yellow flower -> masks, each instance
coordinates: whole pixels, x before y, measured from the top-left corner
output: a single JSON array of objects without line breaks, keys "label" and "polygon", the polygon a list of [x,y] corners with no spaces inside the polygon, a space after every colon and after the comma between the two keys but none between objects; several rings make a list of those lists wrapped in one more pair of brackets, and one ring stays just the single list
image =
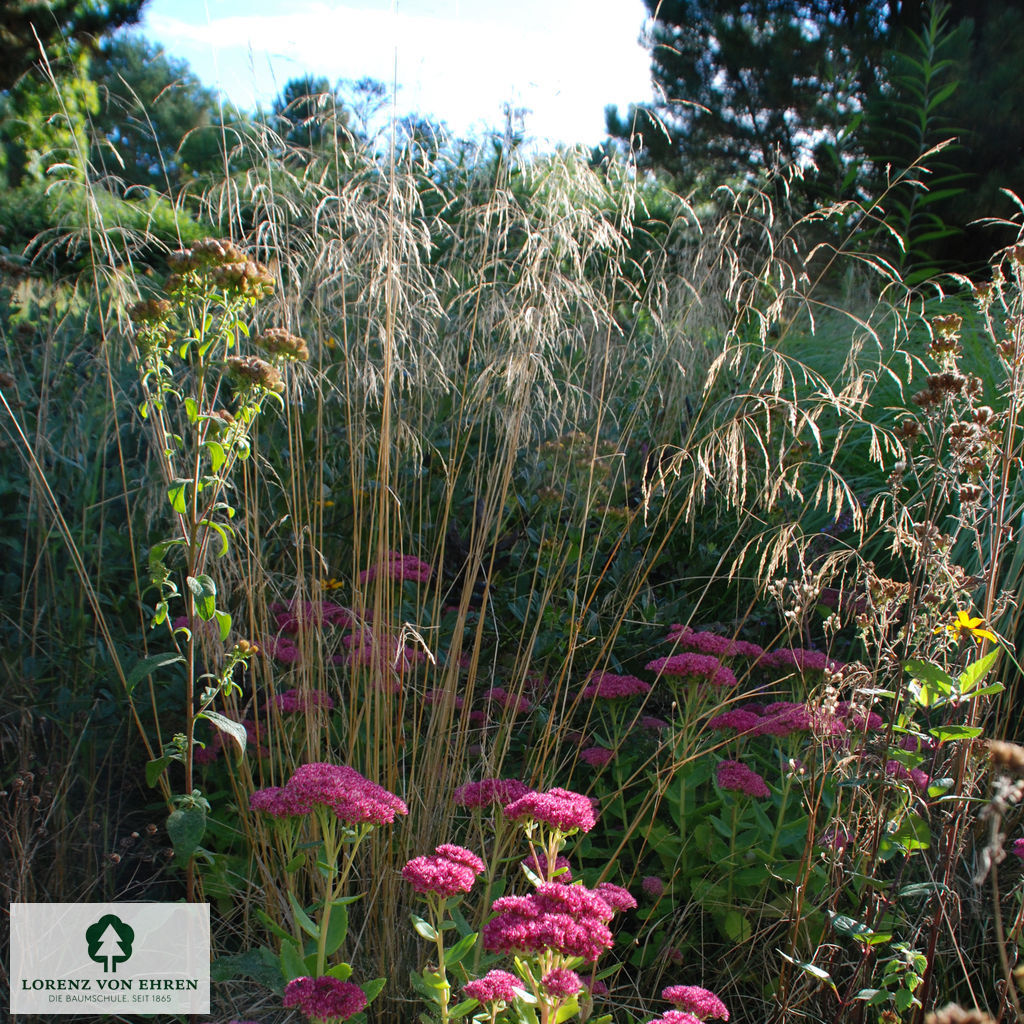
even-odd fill
[{"label": "yellow flower", "polygon": [[961,637],[968,635],[976,640],[985,639],[998,642],[995,634],[983,627],[983,619],[979,617],[973,617],[966,611],[961,609],[957,611],[956,617],[953,621],[938,627],[935,631],[939,632],[944,629]]},{"label": "yellow flower", "polygon": [[340,589],[345,585],[342,582],[332,577],[320,581],[324,591],[330,591]]}]

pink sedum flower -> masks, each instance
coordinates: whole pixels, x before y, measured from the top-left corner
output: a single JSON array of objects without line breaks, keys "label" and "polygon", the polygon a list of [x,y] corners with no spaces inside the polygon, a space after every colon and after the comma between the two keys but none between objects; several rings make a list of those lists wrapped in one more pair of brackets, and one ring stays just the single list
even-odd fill
[{"label": "pink sedum flower", "polygon": [[663,895],[665,888],[665,884],[662,878],[655,876],[645,876],[641,882],[641,889],[645,895],[654,899],[658,899]]},{"label": "pink sedum flower", "polygon": [[415,891],[422,894],[432,893],[444,897],[448,897],[469,892],[479,873],[484,870],[484,862],[470,850],[451,844],[446,844],[436,848],[434,855],[414,857],[402,868],[402,875],[412,886]]},{"label": "pink sedum flower", "polygon": [[456,788],[453,799],[457,805],[471,809],[480,808],[495,804],[503,806],[517,800],[531,791],[524,783],[516,779],[486,778],[477,782],[472,782]]},{"label": "pink sedum flower", "polygon": [[1024,860],[1024,838],[1020,838],[1011,843],[1010,852],[1022,860]]},{"label": "pink sedum flower", "polygon": [[624,888],[608,882],[602,882],[597,886],[596,891],[615,911],[623,911],[637,908],[637,900]]},{"label": "pink sedum flower", "polygon": [[653,732],[660,732],[670,728],[669,723],[663,719],[653,716],[643,716],[640,720],[640,724],[643,729]]},{"label": "pink sedum flower", "polygon": [[261,648],[271,657],[284,664],[294,664],[300,662],[300,652],[295,642],[285,637],[281,637],[268,640],[260,641]]},{"label": "pink sedum flower", "polygon": [[700,1019],[691,1013],[674,1009],[665,1012],[661,1017],[652,1020],[647,1024],[701,1024]]},{"label": "pink sedum flower", "polygon": [[508,972],[498,969],[489,972],[482,978],[469,981],[463,987],[463,991],[469,998],[474,998],[483,1003],[492,1002],[510,1003],[514,1000],[517,989],[522,990],[523,986],[519,978]]},{"label": "pink sedum flower", "polygon": [[704,681],[720,687],[732,687],[738,683],[735,674],[716,657],[692,652],[685,652],[667,657],[656,659],[648,663],[645,668],[662,676],[677,677],[692,681]]},{"label": "pink sedum flower", "polygon": [[510,711],[514,714],[524,713],[532,708],[531,702],[524,696],[510,693],[501,687],[493,687],[484,693],[484,700],[490,704],[494,704],[505,710]]},{"label": "pink sedum flower", "polygon": [[746,641],[736,640],[706,631],[695,631],[686,626],[674,624],[665,640],[677,644],[684,649],[720,657],[740,657],[754,660],[761,657],[764,652],[760,646]]},{"label": "pink sedum flower", "polygon": [[303,691],[296,689],[289,689],[277,695],[275,701],[280,711],[284,713],[295,713],[322,708],[326,710],[332,710],[335,705],[333,700],[325,691],[317,689]]},{"label": "pink sedum flower", "polygon": [[[430,565],[411,555],[404,556],[399,552],[390,551],[383,566],[385,576],[393,581],[400,582],[408,580],[423,583],[428,582],[432,574]],[[380,566],[373,566],[359,574],[359,582],[363,584],[376,578],[380,570]]]},{"label": "pink sedum flower", "polygon": [[285,788],[300,813],[310,813],[318,805],[328,808],[342,821],[351,825],[393,823],[396,814],[407,814],[408,810],[404,802],[379,785],[368,780],[353,768],[323,763],[309,763],[296,769]]},{"label": "pink sedum flower", "polygon": [[620,675],[604,672],[593,676],[582,692],[582,698],[589,699],[618,700],[647,694],[650,690],[649,684],[632,675]]},{"label": "pink sedum flower", "polygon": [[665,988],[662,993],[663,999],[674,1004],[676,1010],[696,1016],[701,1021],[713,1018],[728,1021],[730,1015],[728,1010],[718,996],[708,990],[698,986],[677,985]]},{"label": "pink sedum flower", "polygon": [[269,787],[252,792],[250,799],[250,808],[255,811],[260,811],[277,818],[284,818],[300,814],[294,801],[284,788],[278,787]]},{"label": "pink sedum flower", "polygon": [[716,769],[716,781],[721,789],[733,791],[759,798],[766,798],[770,796],[770,791],[764,780],[758,773],[741,762],[727,760],[719,763]]},{"label": "pink sedum flower", "polygon": [[744,708],[735,708],[729,711],[724,712],[712,717],[708,722],[708,727],[714,730],[723,730],[730,729],[740,734],[755,734],[762,723],[762,717]]},{"label": "pink sedum flower", "polygon": [[563,955],[593,961],[612,945],[612,935],[607,925],[615,911],[599,894],[581,885],[560,885],[556,883],[544,883],[528,896],[501,897],[493,905],[494,917],[484,926],[483,935],[484,949],[507,954],[528,953],[541,953],[554,949]]},{"label": "pink sedum flower", "polygon": [[589,766],[597,768],[602,767],[610,763],[615,758],[615,752],[609,749],[599,746],[592,746],[584,749],[579,752],[579,759]]},{"label": "pink sedum flower", "polygon": [[595,826],[596,818],[592,804],[587,796],[559,788],[555,788],[545,792],[532,791],[505,806],[504,811],[509,820],[522,821],[530,820],[542,822],[566,834],[575,829],[586,834]]},{"label": "pink sedum flower", "polygon": [[541,978],[541,987],[549,995],[558,1000],[567,1000],[579,994],[584,986],[579,976],[572,970],[562,968],[550,971]]},{"label": "pink sedum flower", "polygon": [[283,1004],[284,1008],[297,1008],[314,1022],[333,1022],[346,1020],[365,1008],[367,1004],[366,996],[358,985],[326,976],[315,978],[301,977],[289,982],[285,990]]},{"label": "pink sedum flower", "polygon": [[822,652],[808,649],[790,648],[782,648],[762,655],[756,663],[761,668],[792,669],[802,672],[823,672],[827,670],[833,673],[838,673],[846,666],[842,663],[835,661]]}]

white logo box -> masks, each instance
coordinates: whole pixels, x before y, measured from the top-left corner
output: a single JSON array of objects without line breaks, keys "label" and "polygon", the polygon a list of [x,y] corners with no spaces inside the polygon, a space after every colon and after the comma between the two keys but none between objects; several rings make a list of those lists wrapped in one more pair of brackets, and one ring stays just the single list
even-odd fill
[{"label": "white logo box", "polygon": [[10,1012],[14,1014],[78,1014],[209,1013],[210,955],[209,904],[127,903],[15,903],[10,905]]}]

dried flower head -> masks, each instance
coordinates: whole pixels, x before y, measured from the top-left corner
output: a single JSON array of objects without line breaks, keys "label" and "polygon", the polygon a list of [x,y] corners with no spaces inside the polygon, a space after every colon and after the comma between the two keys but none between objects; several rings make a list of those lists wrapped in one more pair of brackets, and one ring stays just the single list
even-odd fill
[{"label": "dried flower head", "polygon": [[290,333],[285,328],[275,327],[266,330],[252,339],[254,344],[271,355],[294,361],[304,361],[309,359],[309,350],[307,344],[302,338]]},{"label": "dried flower head", "polygon": [[1024,748],[1014,743],[997,740],[987,740],[987,746],[991,762],[994,767],[1009,769],[1013,773],[1024,775]]},{"label": "dried flower head", "polygon": [[965,1009],[955,1004],[950,1004],[943,1008],[929,1013],[924,1018],[926,1024],[996,1024],[995,1019],[985,1012],[978,1009]]},{"label": "dried flower head", "polygon": [[255,356],[231,356],[225,361],[229,375],[244,388],[260,388],[268,392],[282,393],[285,389],[284,381],[279,371],[271,364]]},{"label": "dried flower head", "polygon": [[172,305],[168,299],[151,299],[141,300],[132,305],[129,310],[129,316],[134,322],[144,324],[154,324],[164,321],[171,315]]}]

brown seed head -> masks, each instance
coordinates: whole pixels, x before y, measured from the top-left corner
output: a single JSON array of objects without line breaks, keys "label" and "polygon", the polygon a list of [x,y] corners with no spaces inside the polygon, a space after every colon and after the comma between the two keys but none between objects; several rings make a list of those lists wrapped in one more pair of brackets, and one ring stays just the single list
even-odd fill
[{"label": "brown seed head", "polygon": [[284,381],[279,371],[271,364],[255,356],[246,357],[228,357],[227,362],[228,373],[243,385],[258,386],[267,391],[282,393],[285,389]]},{"label": "brown seed head", "polygon": [[283,328],[276,327],[268,329],[253,339],[255,345],[272,355],[295,361],[309,359],[309,350],[307,344],[302,338],[292,334]]},{"label": "brown seed head", "polygon": [[129,316],[134,322],[149,324],[158,323],[170,317],[172,307],[170,302],[165,299],[151,299],[141,300],[132,305],[129,310]]},{"label": "brown seed head", "polygon": [[991,762],[993,766],[1007,769],[1018,774],[1024,774],[1024,748],[1014,743],[997,740],[988,740],[986,744]]},{"label": "brown seed head", "polygon": [[950,1004],[943,1008],[929,1013],[925,1017],[925,1024],[995,1024],[995,1019],[985,1012],[978,1009],[965,1009],[955,1004]]}]

